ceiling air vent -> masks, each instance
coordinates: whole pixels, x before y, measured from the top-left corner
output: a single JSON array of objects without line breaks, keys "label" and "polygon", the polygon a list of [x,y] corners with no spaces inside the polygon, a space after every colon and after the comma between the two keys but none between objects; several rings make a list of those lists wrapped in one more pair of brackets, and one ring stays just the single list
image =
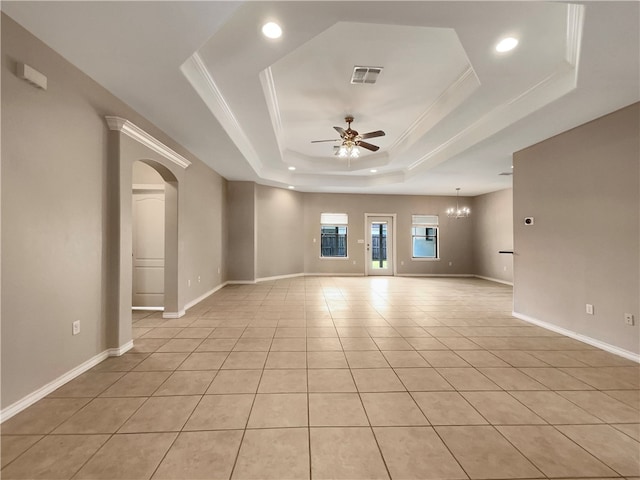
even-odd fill
[{"label": "ceiling air vent", "polygon": [[377,67],[355,66],[353,72],[351,79],[351,84],[375,84],[379,75],[383,69],[383,67]]},{"label": "ceiling air vent", "polygon": [[502,172],[497,175],[501,176],[509,176],[513,175],[513,172],[511,171],[507,171],[509,172]]}]

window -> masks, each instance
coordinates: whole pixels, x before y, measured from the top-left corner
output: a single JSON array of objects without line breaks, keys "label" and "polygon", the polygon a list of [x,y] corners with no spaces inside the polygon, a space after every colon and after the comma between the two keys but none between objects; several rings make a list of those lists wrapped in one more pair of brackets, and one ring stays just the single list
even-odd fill
[{"label": "window", "polygon": [[347,233],[348,215],[341,213],[321,213],[321,257],[347,257]]},{"label": "window", "polygon": [[416,259],[435,259],[439,258],[438,240],[438,215],[412,215],[412,257]]}]

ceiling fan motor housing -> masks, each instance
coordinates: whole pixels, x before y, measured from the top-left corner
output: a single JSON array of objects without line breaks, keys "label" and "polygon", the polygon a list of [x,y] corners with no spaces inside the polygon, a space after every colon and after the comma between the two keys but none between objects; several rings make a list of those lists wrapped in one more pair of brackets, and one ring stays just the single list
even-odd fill
[{"label": "ceiling fan motor housing", "polygon": [[[351,115],[347,115],[344,120],[348,125],[348,129],[344,129],[341,127],[335,126],[333,127],[340,135],[343,147],[352,148],[355,146],[360,146],[368,150],[375,152],[380,148],[362,140],[375,137],[385,136],[385,132],[381,130],[371,132],[360,135],[358,131],[351,129],[350,125],[354,121],[354,117]],[[330,141],[335,141],[333,140],[316,140],[311,143],[316,143]]]}]

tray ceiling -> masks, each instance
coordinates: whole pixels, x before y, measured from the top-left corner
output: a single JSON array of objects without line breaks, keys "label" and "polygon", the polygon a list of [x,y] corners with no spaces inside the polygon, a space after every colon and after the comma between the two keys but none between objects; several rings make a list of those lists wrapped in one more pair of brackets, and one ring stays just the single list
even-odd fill
[{"label": "tray ceiling", "polygon": [[[498,174],[510,170],[512,152],[639,100],[639,5],[633,1],[578,4],[532,2],[3,2],[1,9],[149,119],[228,179],[253,181],[307,191],[450,194],[461,186],[463,194],[474,195],[511,187],[511,177]],[[370,140],[381,149],[350,161],[335,157],[332,142],[314,144],[310,141],[338,138],[332,126],[345,127],[344,116],[354,115],[353,128],[361,132],[383,129],[387,135]],[[355,66],[384,67],[375,84],[352,85],[349,80]],[[260,27],[268,21],[276,21],[283,29],[282,37],[273,41],[261,36]],[[495,44],[508,35],[520,41],[515,51],[496,53]]]}]

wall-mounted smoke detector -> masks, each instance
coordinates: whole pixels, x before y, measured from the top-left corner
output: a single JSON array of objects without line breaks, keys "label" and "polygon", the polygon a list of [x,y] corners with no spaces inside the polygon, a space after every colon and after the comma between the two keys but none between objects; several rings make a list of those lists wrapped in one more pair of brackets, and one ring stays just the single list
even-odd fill
[{"label": "wall-mounted smoke detector", "polygon": [[375,84],[379,75],[383,69],[383,67],[375,67],[359,66],[355,66],[353,72],[351,79],[351,84]]}]

